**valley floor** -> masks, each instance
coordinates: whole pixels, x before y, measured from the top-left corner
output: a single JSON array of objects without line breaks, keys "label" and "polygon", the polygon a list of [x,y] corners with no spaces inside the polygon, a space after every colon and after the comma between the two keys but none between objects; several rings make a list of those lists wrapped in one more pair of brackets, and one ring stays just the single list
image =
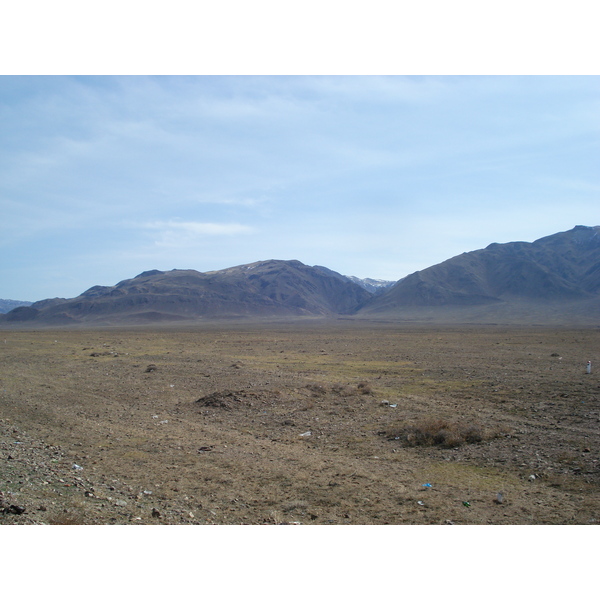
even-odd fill
[{"label": "valley floor", "polygon": [[[597,356],[600,332],[597,328],[403,325],[390,323],[309,320],[291,324],[234,323],[172,329],[121,328],[0,332],[0,524],[594,524],[600,521],[600,383],[596,373],[586,374],[586,363]],[[433,446],[410,445],[435,422],[444,431]],[[475,436],[451,439],[452,430],[475,432]]]}]

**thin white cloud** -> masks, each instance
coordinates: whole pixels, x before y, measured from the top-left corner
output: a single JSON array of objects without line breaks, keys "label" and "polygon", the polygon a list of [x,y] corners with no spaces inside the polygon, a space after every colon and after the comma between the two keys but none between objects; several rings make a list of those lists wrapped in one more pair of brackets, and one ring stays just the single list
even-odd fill
[{"label": "thin white cloud", "polygon": [[154,242],[158,246],[164,246],[173,248],[180,247],[186,247],[201,244],[205,237],[224,236],[230,236],[245,235],[254,233],[255,229],[249,226],[238,223],[218,223],[170,220],[168,221],[154,221],[143,224],[144,228],[156,232]]},{"label": "thin white cloud", "polygon": [[223,205],[232,206],[237,206],[251,208],[261,206],[267,202],[267,198],[265,197],[260,198],[241,195],[242,196],[236,196],[233,194],[225,194],[211,193],[203,194],[189,193],[187,199],[190,203]]}]

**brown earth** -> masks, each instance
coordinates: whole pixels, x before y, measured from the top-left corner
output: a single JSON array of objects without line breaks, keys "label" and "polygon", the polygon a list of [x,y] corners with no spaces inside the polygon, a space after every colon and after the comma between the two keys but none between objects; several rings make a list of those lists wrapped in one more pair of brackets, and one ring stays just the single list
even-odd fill
[{"label": "brown earth", "polygon": [[595,372],[586,375],[586,363],[598,355],[599,328],[468,326],[449,326],[309,319],[290,323],[216,323],[176,328],[124,328],[0,331],[0,524],[593,524],[600,520],[600,383]]}]

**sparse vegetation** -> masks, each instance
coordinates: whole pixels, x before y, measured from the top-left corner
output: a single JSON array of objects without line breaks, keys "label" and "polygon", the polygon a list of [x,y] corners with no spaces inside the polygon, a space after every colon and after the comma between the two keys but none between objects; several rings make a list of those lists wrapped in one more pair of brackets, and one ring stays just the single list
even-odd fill
[{"label": "sparse vegetation", "polygon": [[497,437],[498,432],[473,424],[465,424],[444,419],[428,417],[415,422],[401,422],[391,426],[383,432],[387,438],[397,440],[407,446],[440,446],[446,448],[451,448],[467,444],[477,443]]},{"label": "sparse vegetation", "polygon": [[332,384],[309,384],[305,387],[316,397],[331,394],[337,396],[343,396],[366,395],[374,393],[371,387],[367,382],[360,382],[355,386],[348,384],[342,384],[338,383]]},{"label": "sparse vegetation", "polygon": [[373,391],[370,385],[366,382],[360,382],[357,387],[359,393],[364,395],[368,395],[373,393]]},{"label": "sparse vegetation", "polygon": [[[585,375],[585,365],[597,349],[597,332],[565,329],[481,327],[442,328],[422,325],[322,321],[274,324],[229,322],[189,328],[5,331],[0,384],[0,523],[89,524],[443,524],[447,521],[464,524],[593,523],[600,512],[599,434],[600,400],[596,375]],[[550,355],[560,347],[561,361]]]},{"label": "sparse vegetation", "polygon": [[51,525],[85,525],[85,520],[81,514],[75,514],[69,512],[65,509],[63,513],[49,518],[48,523]]}]

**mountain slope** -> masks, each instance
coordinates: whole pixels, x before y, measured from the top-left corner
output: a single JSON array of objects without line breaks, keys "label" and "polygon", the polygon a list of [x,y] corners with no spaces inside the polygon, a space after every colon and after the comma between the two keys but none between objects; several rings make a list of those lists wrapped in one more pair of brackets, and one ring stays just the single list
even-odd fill
[{"label": "mountain slope", "polygon": [[203,273],[193,270],[147,271],[131,279],[124,280],[113,286],[94,286],[74,299],[44,301],[12,311],[2,318],[9,322],[29,322],[53,324],[127,322],[148,322],[164,320],[250,316],[323,316],[351,313],[371,296],[368,292],[352,282],[344,281],[296,261],[268,260],[217,271]]},{"label": "mountain slope", "polygon": [[28,306],[32,304],[32,302],[26,301],[20,301],[8,299],[0,299],[0,314],[6,313],[20,306]]},{"label": "mountain slope", "polygon": [[466,253],[405,277],[384,293],[371,299],[361,310],[360,314],[397,312],[407,307],[461,307],[516,302],[545,304],[559,302],[565,303],[595,299],[600,289],[600,227],[578,226],[571,230],[542,238],[532,243],[514,242],[503,244],[494,243],[483,249]]}]

